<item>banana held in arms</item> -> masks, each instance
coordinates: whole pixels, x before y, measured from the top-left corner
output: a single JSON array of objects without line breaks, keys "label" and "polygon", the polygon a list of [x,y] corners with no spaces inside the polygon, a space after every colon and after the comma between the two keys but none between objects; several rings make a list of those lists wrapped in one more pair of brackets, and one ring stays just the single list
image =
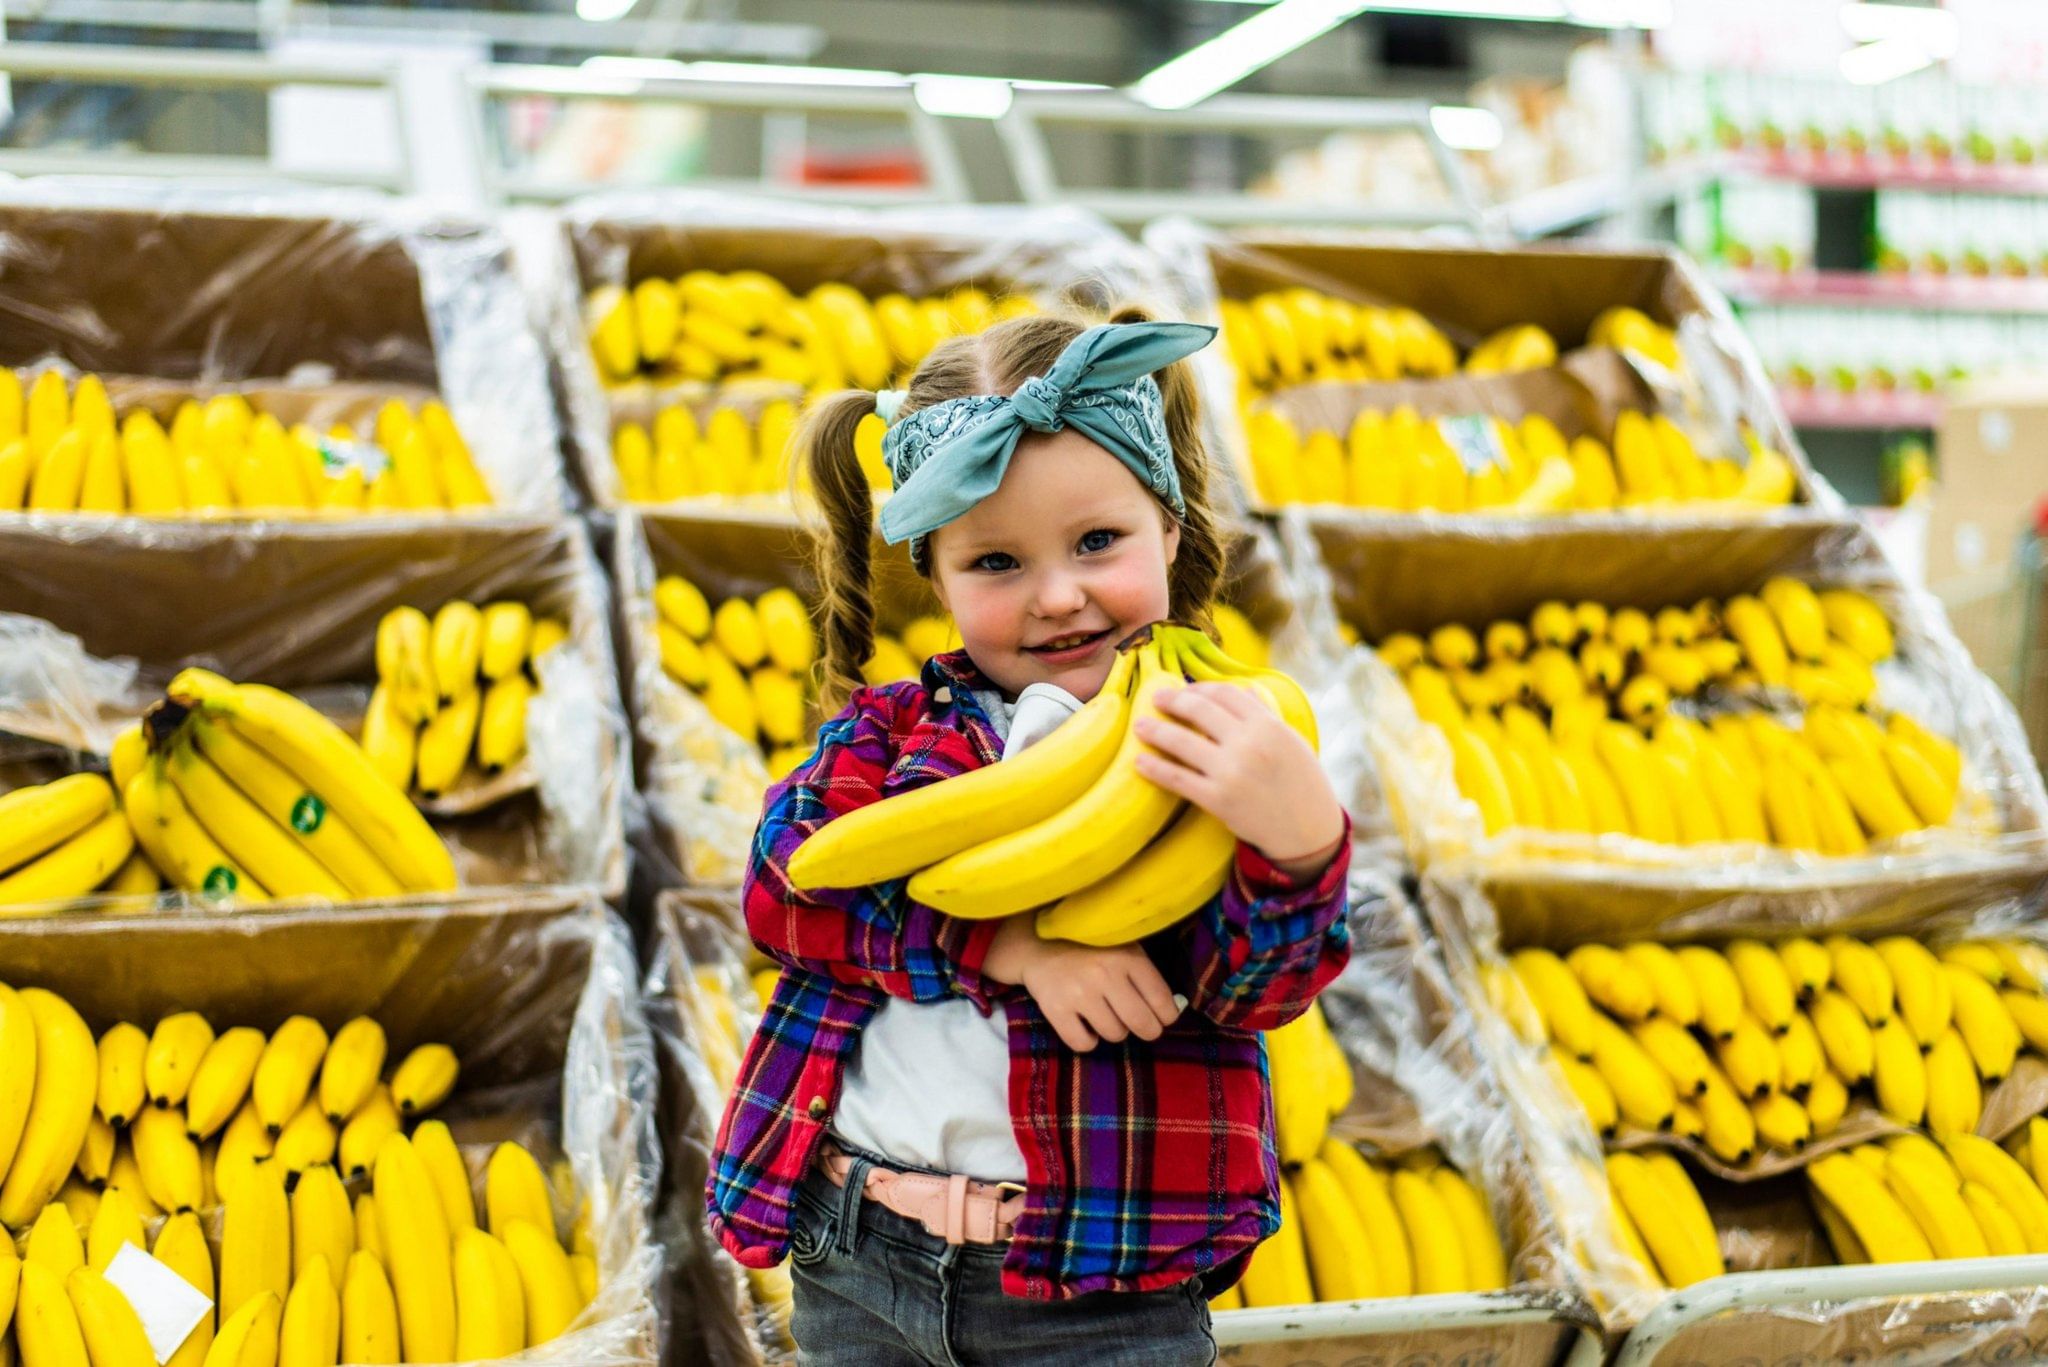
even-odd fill
[{"label": "banana held in arms", "polygon": [[1193,629],[1161,624],[1123,652],[1099,693],[1067,724],[1019,758],[885,800],[830,822],[798,849],[789,870],[799,888],[846,886],[908,876],[911,897],[954,915],[988,919],[1044,906],[1040,934],[1095,944],[1126,943],[1168,926],[1214,897],[1228,873],[1236,842],[1219,821],[1186,805],[1138,773],[1134,761],[1142,746],[1130,723],[1153,712],[1157,692],[1186,678],[1246,685],[1313,744],[1315,720],[1299,687],[1279,671],[1243,666]]}]

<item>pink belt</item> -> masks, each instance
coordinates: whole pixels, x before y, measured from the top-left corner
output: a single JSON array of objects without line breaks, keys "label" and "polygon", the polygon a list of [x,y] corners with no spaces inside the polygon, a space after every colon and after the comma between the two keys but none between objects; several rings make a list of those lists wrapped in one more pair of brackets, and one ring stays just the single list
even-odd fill
[{"label": "pink belt", "polygon": [[[945,1176],[898,1172],[872,1166],[866,1170],[862,1196],[905,1218],[920,1222],[928,1232],[953,1244],[997,1244],[1009,1241],[1025,1205],[1024,1187],[1010,1182],[986,1183],[958,1175]],[[843,1188],[856,1161],[828,1143],[821,1150],[817,1166],[835,1186]]]}]

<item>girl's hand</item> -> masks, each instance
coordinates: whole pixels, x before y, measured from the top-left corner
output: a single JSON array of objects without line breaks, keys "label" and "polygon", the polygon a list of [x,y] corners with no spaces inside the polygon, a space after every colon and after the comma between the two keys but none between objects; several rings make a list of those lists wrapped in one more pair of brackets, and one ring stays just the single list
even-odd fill
[{"label": "girl's hand", "polygon": [[1254,847],[1291,876],[1301,880],[1317,876],[1334,856],[1343,834],[1343,813],[1312,748],[1251,690],[1232,684],[1206,682],[1165,690],[1157,698],[1162,717],[1137,720],[1137,734],[1152,750],[1139,752],[1136,762],[1140,774],[1220,819],[1239,840]]},{"label": "girl's hand", "polygon": [[1148,1041],[1156,1040],[1181,1012],[1182,1006],[1144,950],[1136,945],[1097,948],[1059,940],[1040,940],[1032,913],[1007,917],[991,944],[982,968],[986,977],[1024,987],[1066,1045],[1077,1052],[1091,1051],[1099,1042],[1118,1043],[1133,1035]]}]

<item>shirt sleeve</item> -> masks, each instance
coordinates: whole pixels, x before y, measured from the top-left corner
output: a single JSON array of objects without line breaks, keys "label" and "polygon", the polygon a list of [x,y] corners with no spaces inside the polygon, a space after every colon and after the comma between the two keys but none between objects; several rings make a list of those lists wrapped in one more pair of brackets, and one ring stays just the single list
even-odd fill
[{"label": "shirt sleeve", "polygon": [[914,684],[857,692],[845,712],[821,728],[817,751],[768,793],[743,888],[743,905],[749,933],[764,952],[783,967],[877,988],[893,997],[927,1003],[962,995],[989,1011],[997,985],[983,981],[980,969],[1000,922],[955,918],[909,899],[904,878],[859,888],[800,890],[788,879],[788,861],[804,840],[835,818],[882,799],[882,786],[895,758],[895,723],[922,694]]},{"label": "shirt sleeve", "polygon": [[1219,895],[1152,944],[1168,979],[1189,998],[1189,1006],[1220,1026],[1247,1031],[1269,1031],[1295,1018],[1344,967],[1350,955],[1346,883],[1350,858],[1349,815],[1337,853],[1313,881],[1296,881],[1253,848],[1240,842],[1230,877]]}]

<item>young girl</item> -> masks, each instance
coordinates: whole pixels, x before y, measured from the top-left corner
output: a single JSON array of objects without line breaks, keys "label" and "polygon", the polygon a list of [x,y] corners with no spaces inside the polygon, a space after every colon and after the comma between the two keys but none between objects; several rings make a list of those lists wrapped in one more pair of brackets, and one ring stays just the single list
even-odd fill
[{"label": "young girl", "polygon": [[[754,1268],[792,1257],[799,1360],[814,1364],[1191,1364],[1214,1360],[1206,1298],[1236,1280],[1250,1251],[1279,1225],[1273,1116],[1259,1033],[1294,1018],[1347,961],[1348,820],[1308,746],[1247,690],[1209,683],[1174,689],[1141,729],[1143,774],[1224,821],[1241,843],[1224,891],[1183,922],[1139,944],[1101,949],[1037,938],[1030,913],[992,922],[956,919],[909,900],[903,882],[804,893],[785,874],[795,848],[838,814],[998,760],[1099,689],[1123,638],[1158,619],[1204,622],[1223,567],[1187,357],[1213,329],[1138,320],[1096,327],[1030,316],[937,347],[902,394],[844,393],[817,406],[803,432],[813,487],[830,523],[821,559],[827,704],[851,698],[821,730],[817,752],[769,793],[743,895],[750,934],[783,969],[723,1119],[707,1189],[711,1223],[734,1257]],[[896,488],[880,519],[954,618],[965,648],[930,660],[918,681],[859,687],[875,629],[870,590],[871,496],[852,443],[857,422],[873,411],[891,422],[884,450]]]}]

